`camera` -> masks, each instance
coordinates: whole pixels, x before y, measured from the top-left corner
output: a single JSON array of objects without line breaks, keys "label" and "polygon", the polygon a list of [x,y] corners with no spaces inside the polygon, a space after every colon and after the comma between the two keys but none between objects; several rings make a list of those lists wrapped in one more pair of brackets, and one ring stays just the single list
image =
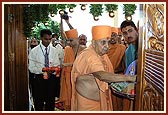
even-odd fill
[{"label": "camera", "polygon": [[69,19],[68,12],[64,11],[64,14],[61,15],[62,19],[68,20]]}]

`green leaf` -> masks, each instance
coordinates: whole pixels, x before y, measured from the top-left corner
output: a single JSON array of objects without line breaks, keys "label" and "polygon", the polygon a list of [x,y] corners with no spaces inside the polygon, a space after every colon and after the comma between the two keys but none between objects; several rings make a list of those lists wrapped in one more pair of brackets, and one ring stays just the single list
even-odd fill
[{"label": "green leaf", "polygon": [[118,9],[118,5],[114,4],[105,4],[105,11],[109,12],[112,11],[116,11]]},{"label": "green leaf", "polygon": [[129,15],[133,15],[134,14],[137,7],[135,4],[123,4],[124,7],[123,8],[124,13],[122,14]]},{"label": "green leaf", "polygon": [[103,4],[90,4],[89,9],[90,7],[90,12],[88,12],[94,16],[92,17],[101,16],[103,12]]}]

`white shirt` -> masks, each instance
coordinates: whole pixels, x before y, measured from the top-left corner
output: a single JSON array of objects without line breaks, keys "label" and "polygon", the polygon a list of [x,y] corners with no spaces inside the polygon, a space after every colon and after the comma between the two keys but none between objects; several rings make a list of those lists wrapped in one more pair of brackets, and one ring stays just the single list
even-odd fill
[{"label": "white shirt", "polygon": [[[46,48],[41,42],[39,45],[31,50],[29,54],[29,67],[28,67],[30,71],[31,72],[37,74],[42,74],[42,68],[46,67],[45,66],[45,56],[44,58],[45,52],[45,48]],[[51,45],[50,44],[47,48],[47,50],[49,54],[49,67],[58,66],[60,65],[59,56],[58,57],[59,52],[58,54],[59,51]]]},{"label": "white shirt", "polygon": [[59,55],[60,62],[62,65],[64,58],[64,51],[63,47],[59,44],[58,43],[55,47],[59,52],[58,57]]}]

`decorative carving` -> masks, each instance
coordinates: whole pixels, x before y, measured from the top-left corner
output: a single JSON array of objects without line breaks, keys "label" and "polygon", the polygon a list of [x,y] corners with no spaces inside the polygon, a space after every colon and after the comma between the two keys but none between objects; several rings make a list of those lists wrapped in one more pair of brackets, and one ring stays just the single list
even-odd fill
[{"label": "decorative carving", "polygon": [[148,5],[147,10],[147,24],[148,22],[147,26],[147,30],[149,31],[147,31],[148,41],[148,48],[154,50],[160,51],[163,52],[164,50],[164,5],[162,4],[150,4],[152,5]]},{"label": "decorative carving", "polygon": [[8,20],[11,24],[13,22],[14,16],[13,14],[8,14]]},{"label": "decorative carving", "polygon": [[[165,93],[164,81],[165,81],[164,77],[165,72],[163,71],[165,70],[164,63],[165,59],[164,58],[164,48],[167,46],[164,46],[165,32],[164,30],[166,26],[164,22],[166,17],[164,13],[164,10],[165,4],[146,4],[143,11],[144,11],[144,29],[145,33],[144,35],[145,45],[141,45],[143,46],[145,50],[142,48],[144,55],[139,59],[143,61],[140,66],[142,67],[142,74],[141,74],[143,81],[142,79],[142,84],[140,88],[142,91],[142,93],[140,93],[140,97],[138,104],[140,103],[140,107],[136,107],[140,110],[145,111],[163,111],[164,109],[164,103],[166,103],[164,99]],[[138,88],[138,84],[136,87]]]},{"label": "decorative carving", "polygon": [[149,38],[148,41],[148,49],[160,51],[164,52],[164,46],[163,42],[159,41],[156,37],[153,36]]},{"label": "decorative carving", "polygon": [[8,55],[9,59],[9,62],[13,62],[14,60],[14,53],[9,53]]},{"label": "decorative carving", "polygon": [[[10,106],[10,110],[14,110],[16,105],[16,91],[15,91],[11,89],[13,91],[10,91],[10,96],[9,100]],[[14,107],[14,105],[15,105],[15,106]]]},{"label": "decorative carving", "polygon": [[160,111],[164,110],[164,104],[163,106],[164,102],[163,97],[160,95],[159,94],[152,86],[152,84],[151,86],[148,82],[144,90],[143,101],[143,105],[142,103],[143,107],[143,110],[146,111]]}]

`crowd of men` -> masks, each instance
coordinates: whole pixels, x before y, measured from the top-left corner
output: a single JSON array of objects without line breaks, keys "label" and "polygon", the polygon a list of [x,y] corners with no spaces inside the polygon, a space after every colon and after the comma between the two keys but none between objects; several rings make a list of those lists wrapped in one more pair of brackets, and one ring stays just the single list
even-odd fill
[{"label": "crowd of men", "polygon": [[[59,37],[57,33],[53,33],[48,29],[42,29],[40,35],[41,39],[40,43],[34,42],[34,38],[30,44],[31,51],[29,49],[29,79],[32,96],[33,96],[34,108],[37,111],[54,111],[55,105],[55,99],[63,102],[65,110],[70,111],[112,111],[113,107],[111,90],[109,87],[109,83],[114,82],[128,81],[132,82],[136,82],[136,76],[132,77],[129,75],[126,76],[125,73],[129,65],[134,61],[138,59],[138,30],[133,21],[122,21],[120,28],[114,27],[107,25],[101,25],[93,26],[91,31],[92,33],[92,40],[91,44],[87,47],[86,45],[87,41],[87,35],[82,34],[78,36],[78,31],[70,24],[69,19],[65,19],[61,16],[61,22],[60,26],[61,32],[61,37]],[[63,31],[63,20],[66,22],[70,29],[67,31]],[[59,38],[64,37],[61,39]]]}]

